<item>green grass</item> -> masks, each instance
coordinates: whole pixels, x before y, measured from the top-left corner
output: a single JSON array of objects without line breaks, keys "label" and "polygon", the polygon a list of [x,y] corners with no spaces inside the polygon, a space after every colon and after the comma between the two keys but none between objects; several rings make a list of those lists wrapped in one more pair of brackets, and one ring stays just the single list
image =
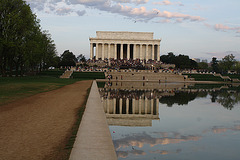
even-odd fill
[{"label": "green grass", "polygon": [[228,76],[233,79],[239,79],[240,81],[240,75],[238,74],[225,74],[222,76]]},{"label": "green grass", "polygon": [[188,87],[191,89],[210,89],[219,88],[225,85],[223,84],[196,84],[192,87]]},{"label": "green grass", "polygon": [[98,89],[99,88],[104,88],[105,84],[105,82],[97,82]]},{"label": "green grass", "polygon": [[32,76],[28,76],[30,77],[0,77],[0,105],[2,105],[19,99],[33,95],[38,93],[50,91],[75,82],[79,80],[75,79],[63,79],[52,77]]},{"label": "green grass", "polygon": [[66,71],[62,70],[48,70],[46,71],[42,71],[39,73],[37,74],[40,76],[46,76],[59,77]]},{"label": "green grass", "polygon": [[84,79],[88,80],[99,79],[105,79],[105,77],[104,72],[73,72],[73,75],[72,73],[71,78],[77,79],[81,79],[84,80]]},{"label": "green grass", "polygon": [[223,81],[223,79],[221,77],[212,75],[213,74],[182,74],[184,75],[188,75],[189,78],[193,78],[197,81]]},{"label": "green grass", "polygon": [[68,141],[68,142],[65,147],[66,150],[68,150],[68,159],[69,159],[71,152],[72,149],[75,141],[79,126],[81,122],[82,117],[85,110],[88,97],[90,92],[90,87],[87,91],[87,93],[84,103],[79,109],[77,116],[77,119],[73,127],[72,128],[72,134]]}]

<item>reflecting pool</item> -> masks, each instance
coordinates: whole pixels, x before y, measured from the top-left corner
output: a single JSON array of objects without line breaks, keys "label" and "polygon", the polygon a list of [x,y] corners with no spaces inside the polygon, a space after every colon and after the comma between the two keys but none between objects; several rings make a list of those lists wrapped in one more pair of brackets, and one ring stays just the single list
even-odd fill
[{"label": "reflecting pool", "polygon": [[240,107],[239,103],[240,99],[240,86],[214,84],[216,85],[198,84],[168,83],[124,82],[113,82],[107,83],[98,88],[103,102],[106,115],[116,152],[119,160],[125,159],[129,160],[132,159],[153,160],[157,159],[166,160],[200,160],[204,159],[219,160],[240,160]]}]

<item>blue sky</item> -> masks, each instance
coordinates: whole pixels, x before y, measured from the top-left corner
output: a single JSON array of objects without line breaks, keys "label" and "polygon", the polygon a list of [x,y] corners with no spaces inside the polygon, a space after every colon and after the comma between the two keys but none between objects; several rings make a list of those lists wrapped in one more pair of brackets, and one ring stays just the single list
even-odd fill
[{"label": "blue sky", "polygon": [[240,4],[239,0],[151,0],[26,0],[31,7],[33,11],[41,21],[42,30],[48,30],[57,47],[58,55],[62,54],[66,50],[71,50],[75,55],[84,54],[88,59],[90,50],[89,43],[89,37],[96,37],[96,31],[126,31],[149,32],[154,32],[154,39],[162,39],[161,44],[160,54],[166,54],[172,51],[175,55],[182,54],[188,55],[192,58],[208,59],[209,62],[213,56],[220,59],[229,54],[235,55],[236,59],[240,60],[240,14],[239,10]]}]

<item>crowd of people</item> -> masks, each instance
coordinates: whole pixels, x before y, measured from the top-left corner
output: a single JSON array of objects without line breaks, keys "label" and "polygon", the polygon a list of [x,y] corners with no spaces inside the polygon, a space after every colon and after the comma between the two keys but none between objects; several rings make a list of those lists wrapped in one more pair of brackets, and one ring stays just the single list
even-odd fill
[{"label": "crowd of people", "polygon": [[160,61],[150,60],[146,61],[146,60],[135,59],[137,60],[129,59],[116,59],[110,58],[112,59],[107,60],[109,59],[100,60],[92,59],[87,60],[84,66],[80,66],[80,68],[87,69],[91,68],[98,69],[106,68],[111,69],[126,69],[130,68],[135,69],[150,69],[151,67],[150,65],[150,68],[148,64],[156,65],[161,63]]},{"label": "crowd of people", "polygon": [[148,98],[146,99],[151,99],[160,98],[162,92],[157,90],[152,91],[138,90],[140,91],[128,90],[113,90],[115,89],[106,90],[106,88],[101,88],[103,89],[99,89],[101,97],[105,98],[103,99],[111,98],[109,99],[117,98],[121,98],[126,99],[124,98],[133,99],[137,99],[135,100],[143,99]]}]

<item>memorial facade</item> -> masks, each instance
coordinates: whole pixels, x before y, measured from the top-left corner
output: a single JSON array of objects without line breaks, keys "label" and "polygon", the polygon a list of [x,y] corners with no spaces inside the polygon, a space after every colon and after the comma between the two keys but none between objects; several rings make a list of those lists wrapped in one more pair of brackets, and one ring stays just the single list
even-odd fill
[{"label": "memorial facade", "polygon": [[119,32],[107,31],[97,31],[96,34],[96,38],[89,38],[90,42],[90,59],[93,59],[95,57],[96,60],[103,59],[101,60],[110,59],[127,59],[127,60],[131,59],[136,60],[136,59],[145,60],[155,60],[160,61],[160,43],[161,39],[153,39],[153,32],[123,32],[117,31]]}]

